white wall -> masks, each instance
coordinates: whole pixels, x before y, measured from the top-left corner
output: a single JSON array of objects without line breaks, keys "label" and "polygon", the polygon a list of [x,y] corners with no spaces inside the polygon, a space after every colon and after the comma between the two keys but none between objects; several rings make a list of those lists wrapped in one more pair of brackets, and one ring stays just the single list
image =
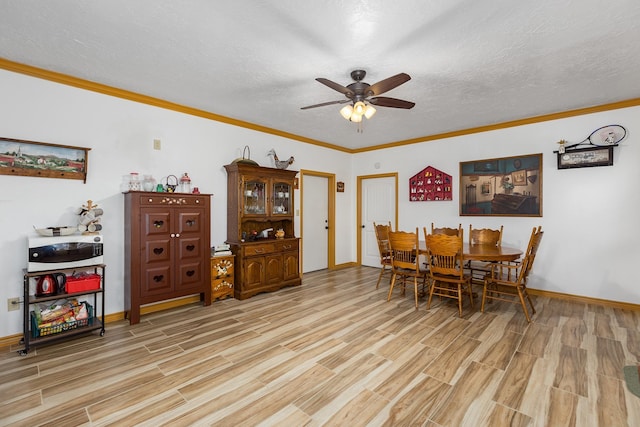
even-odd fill
[{"label": "white wall", "polygon": [[[3,101],[0,105],[0,137],[20,139],[92,148],[89,152],[87,184],[78,180],[56,179],[0,175],[0,272],[2,280],[0,288],[0,338],[22,332],[21,311],[7,312],[7,298],[22,296],[22,272],[27,263],[27,236],[37,227],[77,225],[76,209],[91,199],[104,209],[102,233],[105,237],[106,291],[106,314],[124,311],[124,233],[123,197],[119,190],[123,175],[133,172],[152,175],[158,180],[170,174],[178,176],[187,171],[200,192],[212,194],[211,245],[222,243],[226,238],[226,172],[222,166],[242,156],[244,145],[250,146],[251,158],[263,166],[273,166],[267,152],[273,147],[282,158],[293,155],[296,159],[290,169],[305,169],[334,173],[337,181],[349,182],[351,178],[351,157],[347,154],[225,124],[74,88],[6,71],[0,70],[0,91]],[[353,187],[337,198],[337,235],[348,235],[352,227],[351,220],[355,215]],[[353,261],[353,245],[339,245],[335,260],[338,264]],[[153,150],[153,139],[161,139],[162,150]],[[299,195],[296,191],[296,203],[299,207]]]},{"label": "white wall", "polygon": [[[534,288],[639,304],[640,289],[632,279],[634,263],[639,260],[638,194],[634,185],[640,181],[640,146],[632,126],[640,120],[640,107],[613,111],[479,134],[352,155],[74,88],[6,71],[0,70],[0,92],[4,101],[0,104],[0,136],[90,148],[87,184],[77,180],[35,178],[0,175],[0,278],[0,337],[21,333],[21,311],[7,312],[6,299],[22,295],[22,272],[27,260],[27,235],[36,227],[76,225],[74,210],[91,199],[104,209],[105,261],[107,268],[106,313],[123,312],[123,200],[120,190],[121,176],[133,171],[152,175],[156,178],[188,172],[195,186],[205,193],[212,193],[212,246],[226,239],[226,174],[222,166],[241,156],[244,145],[251,147],[251,158],[264,166],[272,166],[266,152],[273,147],[282,157],[295,156],[294,169],[305,169],[336,174],[336,181],[345,181],[346,191],[336,195],[337,233],[343,240],[336,248],[336,264],[356,261],[355,192],[357,176],[399,171],[399,224],[401,228],[423,227],[431,222],[480,226],[505,226],[504,243],[524,247],[532,227],[540,224],[546,232],[531,284]],[[481,217],[459,217],[458,212],[458,192],[459,162],[469,160],[543,152],[543,218]],[[557,171],[554,151],[560,138],[578,142],[596,128],[607,124],[621,124],[629,130],[629,136],[615,151],[614,166]],[[408,178],[429,164],[454,176],[454,200],[450,202],[408,202]],[[153,141],[156,137],[162,140],[162,151],[153,151]]]},{"label": "white wall", "polygon": [[[545,232],[530,282],[531,288],[576,295],[640,304],[640,289],[635,278],[636,263],[640,261],[640,228],[639,224],[640,192],[636,187],[640,180],[640,139],[633,126],[640,122],[640,106],[606,112],[389,149],[353,155],[353,176],[397,171],[399,175],[399,228],[408,230],[434,223],[452,226],[462,223],[466,231],[468,226],[496,228],[504,224],[503,244],[526,248],[532,228],[540,224]],[[543,195],[543,217],[459,216],[459,162],[530,154],[543,153],[542,191]],[[628,130],[628,136],[614,151],[614,166],[558,170],[555,151],[561,138],[575,143],[584,140],[594,129],[610,124],[620,124]],[[409,178],[428,166],[432,166],[454,177],[454,201],[408,202]]]}]

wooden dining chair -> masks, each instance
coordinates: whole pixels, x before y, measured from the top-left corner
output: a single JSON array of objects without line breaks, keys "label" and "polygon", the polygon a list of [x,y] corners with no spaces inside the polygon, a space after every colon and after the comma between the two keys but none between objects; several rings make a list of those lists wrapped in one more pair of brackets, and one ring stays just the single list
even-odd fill
[{"label": "wooden dining chair", "polygon": [[521,304],[527,321],[531,323],[531,317],[529,313],[525,301],[526,297],[534,315],[536,311],[532,301],[528,294],[526,289],[528,277],[532,268],[543,234],[540,226],[533,228],[527,249],[522,260],[518,262],[499,264],[492,264],[490,273],[484,278],[484,286],[481,307],[481,311],[484,312],[486,300],[497,300]]},{"label": "wooden dining chair", "polygon": [[399,231],[389,233],[389,241],[391,253],[392,271],[392,278],[387,300],[390,301],[395,284],[399,276],[402,280],[402,295],[405,295],[405,287],[406,279],[412,279],[414,284],[415,307],[418,309],[418,281],[422,280],[422,287],[423,293],[427,280],[427,270],[420,268],[419,255],[419,246],[418,227],[415,232],[416,233]]},{"label": "wooden dining chair", "polygon": [[430,282],[427,309],[431,306],[433,295],[457,300],[458,304],[459,316],[462,317],[462,310],[463,294],[466,290],[469,296],[471,307],[473,307],[473,297],[471,289],[471,275],[464,273],[463,236],[463,232],[460,228],[460,234],[452,236],[444,234],[430,234],[425,236],[426,254]]},{"label": "wooden dining chair", "polygon": [[[487,229],[489,228],[475,229],[470,223],[469,228],[469,245],[483,245],[500,246],[502,241],[503,225],[498,229]],[[472,277],[472,283],[483,285],[484,281],[484,276],[491,270],[491,263],[480,261],[467,261],[466,267]]]},{"label": "wooden dining chair", "polygon": [[381,270],[376,285],[376,289],[378,289],[381,280],[385,272],[389,272],[389,280],[391,281],[392,276],[391,271],[391,253],[389,245],[389,232],[392,231],[391,223],[389,220],[388,224],[379,224],[373,223],[380,257]]},{"label": "wooden dining chair", "polygon": [[458,228],[441,227],[437,228],[435,227],[434,223],[431,223],[431,234],[442,234],[452,236],[457,236],[461,235],[462,231],[462,227],[460,223],[458,227]]}]

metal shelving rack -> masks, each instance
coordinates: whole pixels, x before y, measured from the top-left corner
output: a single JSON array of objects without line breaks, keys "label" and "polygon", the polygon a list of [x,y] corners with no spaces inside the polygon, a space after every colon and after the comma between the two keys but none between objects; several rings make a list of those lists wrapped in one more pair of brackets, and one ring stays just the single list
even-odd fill
[{"label": "metal shelving rack", "polygon": [[[105,332],[105,312],[104,308],[105,304],[105,264],[96,264],[91,266],[33,272],[23,271],[24,302],[23,313],[23,339],[24,349],[18,351],[21,355],[25,355],[29,352],[30,347],[87,333],[96,330],[100,330],[100,336],[103,336]],[[30,306],[33,304],[57,300],[63,298],[72,298],[86,295],[93,295],[93,306],[94,312],[87,325],[67,330],[46,336],[34,337],[31,329],[30,314]],[[71,293],[58,293],[54,295],[38,297],[30,294],[30,280],[42,276],[49,274],[75,272],[79,270],[92,270],[101,276],[101,284],[99,289],[82,291]],[[100,297],[100,304],[98,307],[98,300]],[[100,314],[98,317],[98,310]]]}]

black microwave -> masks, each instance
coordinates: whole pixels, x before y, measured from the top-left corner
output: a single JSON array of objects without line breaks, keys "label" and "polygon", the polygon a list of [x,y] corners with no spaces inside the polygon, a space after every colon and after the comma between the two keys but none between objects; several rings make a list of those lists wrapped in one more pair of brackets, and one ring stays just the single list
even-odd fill
[{"label": "black microwave", "polygon": [[103,252],[103,235],[70,235],[68,236],[42,237],[38,236],[28,238],[28,271],[33,272],[49,270],[82,267],[104,263]]}]

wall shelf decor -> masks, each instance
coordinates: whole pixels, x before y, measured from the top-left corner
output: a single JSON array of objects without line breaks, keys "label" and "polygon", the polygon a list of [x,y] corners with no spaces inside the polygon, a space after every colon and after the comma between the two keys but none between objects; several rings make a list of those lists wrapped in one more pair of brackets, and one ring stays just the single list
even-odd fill
[{"label": "wall shelf decor", "polygon": [[409,201],[448,201],[452,200],[452,177],[449,175],[431,166],[428,166],[417,174],[411,177],[409,181]]},{"label": "wall shelf decor", "polygon": [[559,149],[553,152],[557,154],[557,165],[558,169],[565,169],[600,166],[609,166],[613,165],[613,147],[625,138],[627,133],[625,128],[620,125],[607,125],[599,128],[592,132],[587,138],[580,142],[571,144],[564,140],[558,141]]},{"label": "wall shelf decor", "polygon": [[529,155],[460,162],[460,216],[542,216],[542,153]]},{"label": "wall shelf decor", "polygon": [[86,184],[88,154],[89,148],[62,145],[8,138],[0,138],[0,174],[39,177],[72,179],[83,180]]}]

